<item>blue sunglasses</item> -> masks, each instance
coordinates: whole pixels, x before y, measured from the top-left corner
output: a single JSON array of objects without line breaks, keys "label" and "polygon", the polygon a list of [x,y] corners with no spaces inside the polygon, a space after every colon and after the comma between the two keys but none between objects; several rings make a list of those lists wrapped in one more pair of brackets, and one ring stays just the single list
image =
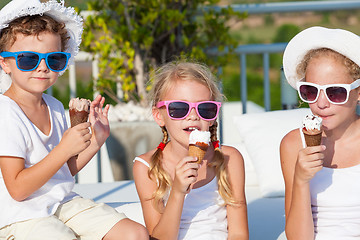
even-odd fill
[{"label": "blue sunglasses", "polygon": [[0,56],[5,57],[3,58],[10,57],[15,57],[17,68],[22,71],[32,71],[36,69],[40,63],[42,59],[45,59],[46,64],[49,69],[55,72],[59,72],[63,71],[67,67],[68,61],[71,56],[71,53],[61,52],[57,52],[41,53],[29,51],[22,51],[18,52],[4,52],[0,53]]}]

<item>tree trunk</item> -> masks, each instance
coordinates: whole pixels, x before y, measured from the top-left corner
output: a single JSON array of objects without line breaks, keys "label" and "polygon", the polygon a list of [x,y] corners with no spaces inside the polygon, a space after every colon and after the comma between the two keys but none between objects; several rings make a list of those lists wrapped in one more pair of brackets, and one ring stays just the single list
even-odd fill
[{"label": "tree trunk", "polygon": [[137,90],[138,93],[140,98],[140,104],[145,107],[146,106],[148,106],[148,102],[145,84],[145,83],[144,62],[139,51],[137,50],[135,50],[135,57],[134,62],[135,74]]}]

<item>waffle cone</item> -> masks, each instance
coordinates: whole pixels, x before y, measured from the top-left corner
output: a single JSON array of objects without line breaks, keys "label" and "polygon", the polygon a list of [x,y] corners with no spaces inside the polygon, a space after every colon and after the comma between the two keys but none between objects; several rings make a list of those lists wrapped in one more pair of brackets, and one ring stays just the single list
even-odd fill
[{"label": "waffle cone", "polygon": [[201,163],[204,157],[207,150],[207,147],[202,147],[195,145],[189,145],[189,156],[197,157],[197,163]]},{"label": "waffle cone", "polygon": [[317,146],[321,144],[322,132],[319,133],[314,135],[311,135],[304,132],[305,141],[307,146]]},{"label": "waffle cone", "polygon": [[70,109],[69,112],[70,117],[71,127],[73,127],[81,123],[87,122],[88,118],[89,112],[85,111],[78,111],[74,109]]}]

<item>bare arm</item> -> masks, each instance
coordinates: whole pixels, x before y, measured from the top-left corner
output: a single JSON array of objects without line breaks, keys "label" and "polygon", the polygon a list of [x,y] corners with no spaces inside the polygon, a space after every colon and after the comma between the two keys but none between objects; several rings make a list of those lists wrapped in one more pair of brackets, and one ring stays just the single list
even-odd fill
[{"label": "bare arm", "polygon": [[77,154],[90,145],[90,135],[88,128],[90,124],[88,123],[83,123],[72,129],[67,130],[59,144],[43,159],[31,167],[25,169],[25,162],[23,158],[0,156],[0,166],[6,186],[12,198],[18,201],[22,201],[44,185],[66,162],[70,157]]},{"label": "bare arm", "polygon": [[197,170],[199,166],[197,163],[189,163],[195,159],[191,157],[187,157],[181,160],[177,166],[175,178],[166,207],[163,205],[158,207],[162,210],[162,214],[153,206],[153,194],[156,189],[156,183],[148,177],[148,167],[139,162],[135,162],[133,169],[135,183],[142,207],[146,226],[153,239],[177,239],[185,196],[188,191],[188,186],[196,181],[196,177],[189,177],[192,175],[197,176]]},{"label": "bare arm", "polygon": [[314,239],[314,225],[312,215],[309,182],[322,167],[322,160],[324,156],[321,152],[325,149],[324,146],[320,146],[303,148],[298,128],[296,129],[286,135],[283,139],[280,145],[280,153],[281,165],[285,183],[285,208],[286,224],[285,229],[288,240],[297,240],[295,239],[307,240]]},{"label": "bare arm", "polygon": [[249,236],[247,216],[247,207],[245,195],[245,174],[243,157],[235,148],[223,146],[222,149],[228,163],[227,167],[228,171],[228,175],[231,186],[232,191],[235,199],[239,204],[239,206],[235,206],[227,205],[228,233],[228,240],[248,240]]}]

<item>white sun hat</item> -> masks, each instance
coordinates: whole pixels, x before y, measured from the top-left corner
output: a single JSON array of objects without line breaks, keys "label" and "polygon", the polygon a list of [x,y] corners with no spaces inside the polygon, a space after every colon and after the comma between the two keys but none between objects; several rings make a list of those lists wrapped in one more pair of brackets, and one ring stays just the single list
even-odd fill
[{"label": "white sun hat", "polygon": [[299,64],[310,50],[323,48],[327,48],[337,52],[343,55],[351,60],[359,66],[360,66],[360,37],[357,35],[349,31],[341,29],[332,29],[316,26],[304,30],[297,34],[288,44],[284,52],[283,59],[283,66],[285,77],[291,86],[296,89],[296,83],[304,77],[297,74],[296,69]]}]

